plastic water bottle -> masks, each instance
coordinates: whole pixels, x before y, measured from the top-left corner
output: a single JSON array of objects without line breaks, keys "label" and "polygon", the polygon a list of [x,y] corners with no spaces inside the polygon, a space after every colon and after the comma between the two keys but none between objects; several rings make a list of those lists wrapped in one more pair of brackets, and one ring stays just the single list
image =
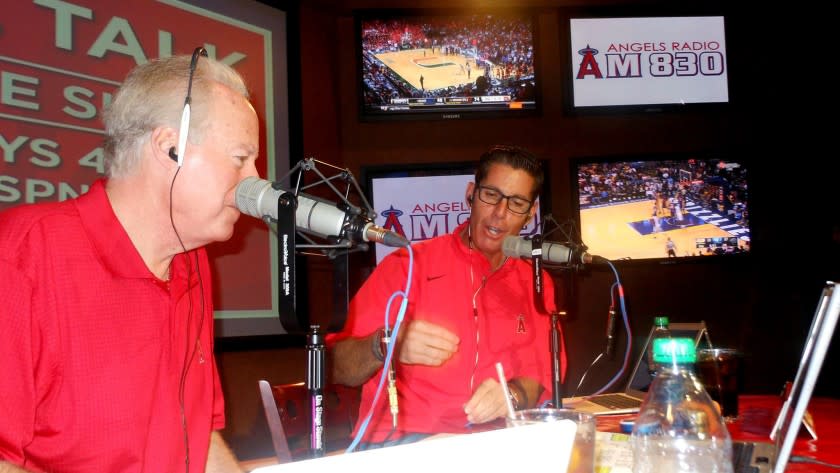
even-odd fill
[{"label": "plastic water bottle", "polygon": [[696,353],[693,340],[686,338],[658,339],[654,346],[654,357],[657,362],[663,363],[642,404],[631,435],[631,442],[633,450],[633,473],[732,473],[732,442],[723,420],[709,396],[694,374]]},{"label": "plastic water bottle", "polygon": [[654,355],[653,350],[657,339],[671,339],[671,334],[669,328],[669,321],[668,317],[662,316],[654,317],[654,328],[647,351],[647,359],[649,372],[652,379],[656,377],[659,367],[654,359]]}]

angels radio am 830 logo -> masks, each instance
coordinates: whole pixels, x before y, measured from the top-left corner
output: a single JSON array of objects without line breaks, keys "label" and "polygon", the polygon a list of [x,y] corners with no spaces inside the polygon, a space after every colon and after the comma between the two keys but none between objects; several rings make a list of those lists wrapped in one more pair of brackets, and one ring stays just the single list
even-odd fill
[{"label": "angels radio am 830 logo", "polygon": [[610,43],[602,52],[588,44],[577,52],[582,58],[576,72],[576,79],[580,80],[589,78],[600,79],[651,77],[676,77],[719,76],[725,72],[725,55],[721,44],[717,41],[680,41],[666,42],[653,42]]}]

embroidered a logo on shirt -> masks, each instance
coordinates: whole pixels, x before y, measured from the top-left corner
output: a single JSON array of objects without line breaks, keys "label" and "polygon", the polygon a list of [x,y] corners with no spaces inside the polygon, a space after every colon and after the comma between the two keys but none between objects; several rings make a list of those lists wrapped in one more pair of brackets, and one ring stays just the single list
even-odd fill
[{"label": "embroidered a logo on shirt", "polygon": [[518,334],[522,334],[526,333],[525,320],[525,318],[523,314],[518,314],[517,318],[516,333]]}]

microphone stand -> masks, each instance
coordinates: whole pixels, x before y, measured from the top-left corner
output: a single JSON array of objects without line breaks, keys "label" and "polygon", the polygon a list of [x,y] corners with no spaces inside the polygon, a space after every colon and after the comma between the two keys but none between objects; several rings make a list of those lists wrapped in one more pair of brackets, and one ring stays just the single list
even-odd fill
[{"label": "microphone stand", "polygon": [[[295,228],[296,197],[288,192],[281,195],[278,200],[277,236],[279,249],[278,254],[278,264],[280,271],[280,286],[278,302],[281,325],[290,333],[300,332],[306,321],[300,319],[296,311]],[[319,330],[319,325],[310,325],[306,340],[307,359],[306,386],[309,393],[311,422],[310,443],[310,453],[313,458],[323,456],[325,449],[323,439],[323,420],[324,416],[323,389],[325,382],[325,351],[324,336]]]},{"label": "microphone stand", "polygon": [[[320,185],[326,185],[339,199],[338,208],[350,215],[357,216],[361,215],[373,219],[375,213],[349,170],[337,168],[326,163],[322,163],[311,158],[307,158],[300,161],[281,179],[272,183],[274,190],[283,190],[283,181],[291,181],[292,173],[298,173],[294,191],[283,192],[279,197],[277,219],[278,266],[280,270],[279,306],[279,315],[282,326],[288,333],[304,333],[310,327],[308,317],[296,314],[295,257],[298,251],[306,255],[326,256],[334,263],[333,280],[334,289],[333,310],[327,328],[327,332],[337,332],[343,327],[349,305],[348,272],[349,252],[366,251],[369,247],[367,243],[361,242],[353,243],[346,235],[347,228],[343,229],[341,235],[328,237],[326,241],[317,241],[303,230],[296,232],[297,195],[300,191]],[[317,162],[340,170],[337,174],[329,177],[325,176],[317,167]],[[354,206],[347,198],[352,188],[361,200],[364,207]],[[303,175],[307,172],[313,172],[319,179],[309,184],[303,184]],[[337,180],[347,183],[343,192],[332,183]],[[296,236],[302,238],[302,242],[296,244]],[[317,249],[320,253],[311,252]]]},{"label": "microphone stand", "polygon": [[280,278],[279,282],[278,313],[282,327],[289,333],[300,333],[306,325],[306,321],[299,320],[296,308],[296,278],[295,255],[296,251],[295,230],[295,216],[297,204],[297,197],[289,191],[280,195],[278,199],[277,228],[276,232],[278,247],[277,258]]},{"label": "microphone stand", "polygon": [[553,405],[557,408],[563,408],[563,388],[561,375],[560,358],[562,351],[562,337],[559,329],[562,319],[566,315],[565,311],[558,312],[554,310],[551,314],[550,348],[552,360],[552,399]]},{"label": "microphone stand", "polygon": [[[561,323],[561,314],[565,315],[565,312],[552,311],[550,315],[550,322],[551,326],[549,337],[551,360],[552,394],[552,403],[557,408],[562,408],[563,391],[560,361],[560,355],[562,352],[562,339],[561,332],[559,328]],[[545,314],[547,311],[544,303],[542,277],[542,244],[543,242],[541,234],[536,234],[532,239],[532,250],[531,254],[533,273],[533,289],[535,306],[539,312]]]},{"label": "microphone stand", "polygon": [[310,452],[313,458],[322,457],[326,451],[323,440],[324,393],[325,375],[325,351],[324,336],[319,330],[319,325],[312,325],[307,336],[307,369],[306,384],[310,398],[311,427],[310,446]]},{"label": "microphone stand", "polygon": [[[308,327],[306,342],[307,355],[306,384],[310,399],[311,426],[310,439],[310,453],[312,457],[322,457],[325,452],[323,421],[325,417],[324,393],[326,368],[325,355],[325,335],[316,324],[309,325],[309,317],[296,312],[296,281],[295,258],[298,249],[319,249],[335,263],[333,312],[328,327],[328,331],[338,331],[343,327],[349,303],[348,272],[348,254],[352,251],[365,251],[369,246],[361,242],[355,246],[343,236],[325,244],[316,242],[304,233],[299,234],[305,243],[296,245],[296,225],[297,193],[301,187],[300,179],[304,171],[313,171],[321,180],[302,188],[325,184],[341,199],[340,208],[355,215],[374,213],[349,170],[342,170],[338,175],[327,178],[318,170],[314,159],[308,158],[297,163],[287,176],[298,170],[299,178],[295,192],[284,192],[278,197],[277,230],[279,281],[278,310],[281,324],[288,333],[301,333]],[[346,197],[352,184],[366,207],[362,208],[353,206]],[[331,183],[336,178],[348,183],[348,188],[344,195]],[[277,191],[283,188],[278,180],[272,184]]]}]

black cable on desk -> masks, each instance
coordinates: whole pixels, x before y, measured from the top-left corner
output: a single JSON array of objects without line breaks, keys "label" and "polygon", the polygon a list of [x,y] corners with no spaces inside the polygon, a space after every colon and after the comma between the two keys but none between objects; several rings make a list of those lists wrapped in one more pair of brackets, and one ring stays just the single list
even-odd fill
[{"label": "black cable on desk", "polygon": [[815,464],[832,468],[836,469],[840,469],[840,464],[834,464],[823,461],[810,457],[798,455],[791,455],[789,462],[792,463],[808,463]]}]

